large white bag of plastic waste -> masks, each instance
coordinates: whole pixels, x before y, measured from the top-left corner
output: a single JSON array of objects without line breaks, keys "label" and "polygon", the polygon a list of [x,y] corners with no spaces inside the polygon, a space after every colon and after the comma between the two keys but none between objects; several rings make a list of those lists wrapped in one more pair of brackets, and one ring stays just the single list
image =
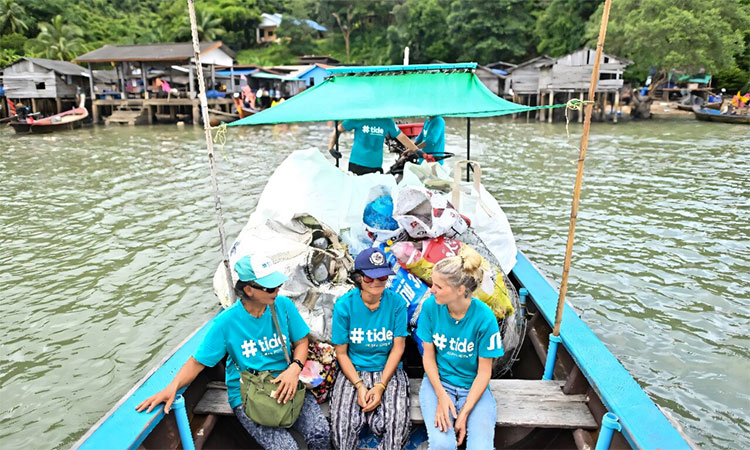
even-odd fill
[{"label": "large white bag of plastic waste", "polygon": [[[399,185],[400,189],[406,186],[425,186],[434,190],[440,190],[451,193],[451,203],[459,212],[471,221],[471,229],[479,236],[488,249],[495,257],[506,274],[510,272],[516,262],[517,249],[510,225],[504,212],[497,202],[481,183],[481,169],[478,163],[465,161],[458,161],[454,167],[454,177],[450,176],[446,169],[435,163],[416,165],[407,163],[404,169],[403,179]],[[472,164],[474,169],[474,179],[471,183],[461,181],[461,169],[468,163]]]}]

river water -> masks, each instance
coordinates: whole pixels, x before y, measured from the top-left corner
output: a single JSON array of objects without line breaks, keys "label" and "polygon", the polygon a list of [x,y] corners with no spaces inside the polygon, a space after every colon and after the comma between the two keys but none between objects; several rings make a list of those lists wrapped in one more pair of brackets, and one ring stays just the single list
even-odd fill
[{"label": "river water", "polygon": [[[131,128],[91,128],[45,136],[17,136],[0,129],[0,327],[3,331],[0,359],[0,448],[68,448],[150,369],[217,309],[211,278],[219,260],[217,231],[202,129],[190,127],[146,126]],[[568,297],[583,318],[651,396],[683,426],[688,436],[703,448],[750,448],[750,273],[750,132],[745,127],[682,120],[593,125],[586,165]],[[559,283],[567,231],[581,125],[571,123],[569,139],[564,124],[540,124],[523,120],[485,119],[472,121],[472,156],[484,164],[483,181],[505,209],[520,247],[553,281]],[[293,150],[316,145],[323,150],[329,131],[324,124],[232,129],[218,163],[227,234],[231,240],[239,233],[274,167]],[[448,151],[465,152],[465,121],[449,119],[447,129]],[[351,136],[341,141],[349,149]]]}]

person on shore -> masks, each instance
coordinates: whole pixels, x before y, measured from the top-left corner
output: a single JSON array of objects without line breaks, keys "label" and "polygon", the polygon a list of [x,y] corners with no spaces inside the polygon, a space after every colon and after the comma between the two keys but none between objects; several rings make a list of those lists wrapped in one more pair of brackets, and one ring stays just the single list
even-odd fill
[{"label": "person on shore", "polygon": [[[404,145],[408,151],[417,151],[416,145],[405,135],[401,131],[392,119],[370,119],[366,120],[345,120],[338,127],[338,132],[342,133],[346,131],[354,130],[355,134],[349,161],[348,170],[357,175],[363,175],[371,173],[383,173],[383,148],[386,135],[396,139]],[[334,149],[337,131],[335,128],[328,144],[329,153],[337,159],[342,157],[341,153]]]},{"label": "person on shore", "polygon": [[488,387],[492,370],[492,358],[503,356],[501,336],[496,320],[490,308],[472,295],[482,280],[481,258],[477,253],[466,257],[456,256],[443,259],[435,265],[432,275],[432,296],[424,301],[418,322],[417,335],[423,342],[423,364],[425,372],[419,394],[420,407],[427,430],[430,449],[455,449],[466,439],[466,450],[492,449],[497,415],[496,403]]},{"label": "person on shore", "polygon": [[[424,123],[422,130],[414,141],[418,148],[427,154],[435,154],[442,155],[445,151],[445,122],[443,118],[439,116],[430,116]],[[438,161],[442,165],[444,160]],[[423,161],[421,158],[420,163]]]},{"label": "person on shore", "polygon": [[[307,358],[309,328],[289,298],[277,295],[279,288],[287,280],[286,276],[274,269],[269,259],[259,255],[243,256],[236,262],[235,269],[239,278],[234,289],[239,301],[213,319],[209,330],[194,355],[190,357],[167,387],[139,404],[137,410],[151,412],[158,404],[165,403],[164,412],[168,414],[178,389],[191,383],[206,366],[213,367],[228,354],[226,368],[226,381],[228,400],[237,418],[250,435],[265,449],[281,450],[298,449],[297,444],[287,429],[256,424],[246,415],[240,392],[240,371],[269,371],[276,376],[273,382],[278,384],[276,399],[285,403],[291,400],[296,392],[300,373]],[[312,394],[307,392],[300,415],[292,427],[301,433],[310,449],[326,449],[330,447],[330,428]],[[270,308],[275,308],[282,336],[277,336]],[[285,344],[294,350],[288,350],[294,360],[287,364],[283,348]]]},{"label": "person on shore", "polygon": [[332,326],[332,338],[342,376],[337,377],[332,394],[332,435],[334,447],[339,450],[355,450],[359,441],[359,434],[365,422],[374,434],[381,438],[378,449],[388,450],[402,448],[408,437],[410,424],[409,409],[409,380],[400,363],[408,333],[406,307],[404,301],[394,292],[385,288],[388,277],[394,274],[381,251],[372,247],[360,253],[355,260],[355,271],[353,278],[357,287],[338,299],[334,306]]}]

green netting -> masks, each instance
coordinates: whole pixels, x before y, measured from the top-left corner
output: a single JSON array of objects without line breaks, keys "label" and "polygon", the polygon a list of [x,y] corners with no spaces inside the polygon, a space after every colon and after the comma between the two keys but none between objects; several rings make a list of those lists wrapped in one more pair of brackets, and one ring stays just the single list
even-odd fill
[{"label": "green netting", "polygon": [[[349,119],[365,119],[439,116],[460,117],[489,117],[524,112],[551,106],[530,107],[513,103],[496,96],[472,73],[417,72],[386,75],[337,76],[329,78],[324,82],[299,94],[284,102],[254,115],[232,122],[228,126],[344,120]],[[566,105],[554,105],[551,107],[561,107]]]}]

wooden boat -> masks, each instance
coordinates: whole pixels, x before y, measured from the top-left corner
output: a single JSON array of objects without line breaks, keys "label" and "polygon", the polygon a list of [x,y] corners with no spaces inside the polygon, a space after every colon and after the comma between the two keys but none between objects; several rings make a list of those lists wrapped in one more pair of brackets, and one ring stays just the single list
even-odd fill
[{"label": "wooden boat", "polygon": [[[701,104],[702,108],[709,109],[718,110],[721,108],[722,102],[714,102],[710,103]],[[678,109],[684,111],[693,111],[694,104],[690,104],[678,103],[677,106]]]},{"label": "wooden boat", "polygon": [[211,109],[208,110],[209,116],[209,123],[211,127],[215,127],[220,125],[222,123],[227,123],[235,121],[240,119],[240,115],[236,113],[231,113],[219,110]]},{"label": "wooden boat", "polygon": [[[494,444],[496,448],[593,448],[595,440],[614,428],[618,430],[611,440],[613,448],[637,448],[690,449],[688,441],[570,306],[564,303],[559,337],[562,341],[550,380],[541,380],[548,352],[549,336],[556,318],[558,291],[520,250],[508,279],[521,296],[528,320],[525,336],[511,374],[489,382],[498,406],[498,418]],[[330,70],[343,76],[335,83],[326,81],[276,107],[230,125],[279,123],[290,122],[341,120],[347,116],[357,117],[356,105],[379,105],[378,117],[398,117],[398,105],[424,105],[403,114],[408,117],[433,115],[438,106],[444,115],[453,99],[460,99],[449,112],[460,117],[498,115],[516,112],[524,107],[499,99],[484,88],[473,72],[475,65],[457,64],[386,68],[339,68]],[[163,388],[196,349],[209,328],[205,323],[179,345],[165,360],[153,369],[73,446],[77,449],[177,448],[180,439],[175,414],[165,415],[161,406],[150,413],[137,413],[134,408],[144,399]],[[195,448],[258,448],[230,411],[224,385],[224,369],[220,364],[203,372],[182,392]],[[408,340],[403,362],[412,384],[411,420],[417,425],[423,420],[418,405],[418,384],[423,372],[416,344]],[[431,96],[431,73],[435,73],[441,93],[451,95]],[[425,438],[414,432],[406,448],[412,449]],[[378,89],[362,90],[362,83],[378,83]],[[402,95],[406,91],[427,97],[414,99]],[[368,70],[378,75],[367,77]],[[394,75],[383,75],[391,69]],[[377,94],[377,99],[364,97]]]},{"label": "wooden boat", "polygon": [[54,115],[39,119],[28,116],[24,118],[19,117],[15,120],[10,121],[9,124],[17,134],[35,133],[46,133],[77,128],[81,127],[83,120],[87,118],[89,114],[85,106],[85,94],[80,94],[79,106],[73,109]]},{"label": "wooden boat", "polygon": [[750,124],[750,114],[735,114],[723,113],[720,111],[711,109],[702,108],[696,104],[693,108],[693,112],[698,120],[706,121],[730,123],[741,124]]}]

